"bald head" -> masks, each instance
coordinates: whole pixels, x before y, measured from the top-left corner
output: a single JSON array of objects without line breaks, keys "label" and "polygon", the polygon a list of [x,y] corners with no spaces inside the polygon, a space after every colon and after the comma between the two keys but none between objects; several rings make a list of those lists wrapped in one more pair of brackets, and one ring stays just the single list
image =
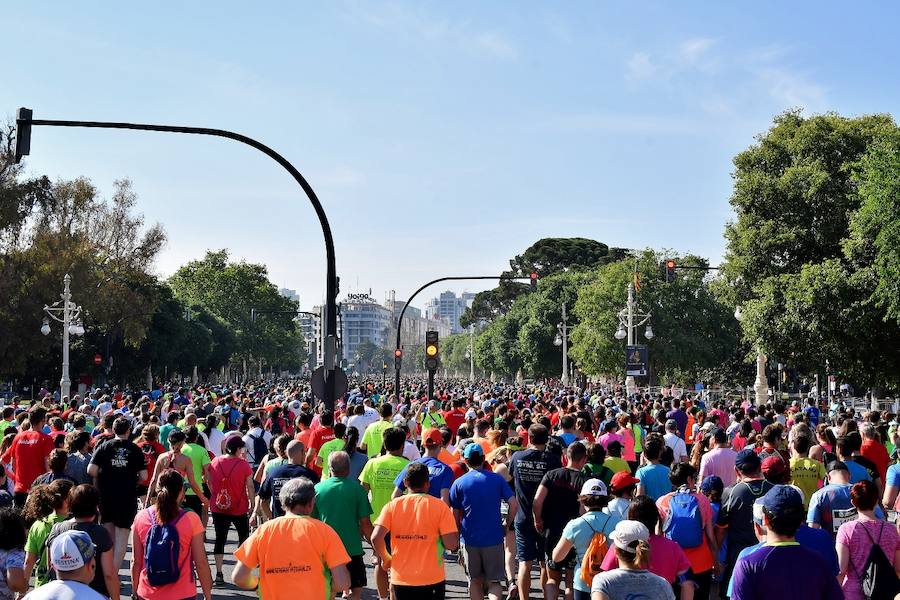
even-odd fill
[{"label": "bald head", "polygon": [[345,477],[349,474],[350,464],[349,455],[343,451],[336,451],[329,454],[328,461],[329,469],[333,477]]},{"label": "bald head", "polygon": [[301,441],[293,440],[287,444],[286,454],[291,464],[302,465],[305,457],[305,446]]}]

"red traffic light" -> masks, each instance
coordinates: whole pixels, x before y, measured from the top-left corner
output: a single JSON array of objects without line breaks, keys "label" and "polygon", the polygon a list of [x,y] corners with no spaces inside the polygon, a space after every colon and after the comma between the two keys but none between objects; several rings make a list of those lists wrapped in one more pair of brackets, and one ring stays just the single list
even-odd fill
[{"label": "red traffic light", "polygon": [[400,349],[396,349],[394,353],[395,357],[402,357],[402,350]]},{"label": "red traffic light", "polygon": [[101,365],[102,363],[102,356],[99,354],[95,354],[93,360],[94,365]]},{"label": "red traffic light", "polygon": [[670,269],[674,269],[676,266],[676,262],[673,260],[668,260],[666,263],[666,267]]},{"label": "red traffic light", "polygon": [[538,278],[538,274],[537,272],[533,272],[530,274],[530,278],[533,280],[539,279]]}]

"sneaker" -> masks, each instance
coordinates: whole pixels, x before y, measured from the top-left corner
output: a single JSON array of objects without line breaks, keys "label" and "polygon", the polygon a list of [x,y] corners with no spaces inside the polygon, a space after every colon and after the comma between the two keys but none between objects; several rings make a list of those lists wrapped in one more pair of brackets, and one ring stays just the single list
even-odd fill
[{"label": "sneaker", "polygon": [[217,586],[224,586],[225,584],[224,575],[221,573],[217,573],[215,577],[214,585]]}]

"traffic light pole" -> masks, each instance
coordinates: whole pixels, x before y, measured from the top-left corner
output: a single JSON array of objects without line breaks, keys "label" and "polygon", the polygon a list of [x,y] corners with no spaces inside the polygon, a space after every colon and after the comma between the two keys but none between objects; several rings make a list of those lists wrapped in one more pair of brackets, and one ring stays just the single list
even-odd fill
[{"label": "traffic light pole", "polygon": [[[402,351],[401,342],[402,322],[406,311],[415,297],[425,289],[435,284],[447,281],[482,280],[519,281],[523,280],[532,281],[533,277],[508,277],[502,276],[452,276],[439,278],[426,283],[416,290],[407,300],[402,309],[397,321],[395,357]],[[400,390],[401,368],[399,361],[395,359],[395,379],[394,394],[399,398]],[[433,379],[433,375],[429,379]]]},{"label": "traffic light pole", "polygon": [[[428,378],[427,376],[428,384],[427,392],[428,394],[428,401],[431,402],[434,398],[434,381],[435,371],[431,370],[428,370]],[[429,408],[426,410],[430,410],[430,406]]]},{"label": "traffic light pole", "polygon": [[226,138],[243,143],[256,149],[273,159],[291,175],[306,195],[316,212],[323,234],[326,252],[325,345],[325,395],[324,402],[328,410],[333,410],[335,403],[335,348],[337,337],[337,313],[336,300],[338,293],[338,283],[333,236],[324,208],[310,185],[300,172],[284,157],[269,147],[249,137],[227,130],[193,127],[114,122],[81,121],[33,119],[31,109],[20,108],[17,115],[17,131],[16,162],[30,153],[31,126],[40,126],[113,129],[121,129],[202,135]]}]

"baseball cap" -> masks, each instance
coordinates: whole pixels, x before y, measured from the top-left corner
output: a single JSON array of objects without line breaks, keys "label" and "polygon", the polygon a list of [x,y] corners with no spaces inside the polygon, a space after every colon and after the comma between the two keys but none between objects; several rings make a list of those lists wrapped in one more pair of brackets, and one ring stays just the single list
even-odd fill
[{"label": "baseball cap", "polygon": [[786,511],[791,510],[803,510],[803,499],[796,489],[792,486],[788,485],[774,485],[759,501],[767,511],[774,514],[782,514]]},{"label": "baseball cap", "polygon": [[762,471],[766,479],[782,482],[790,476],[790,467],[780,456],[771,456],[762,461]]},{"label": "baseball cap", "polygon": [[752,473],[760,469],[761,465],[761,462],[758,455],[751,449],[745,448],[738,453],[735,459],[735,467],[740,471],[744,473]]},{"label": "baseball cap", "polygon": [[833,471],[838,470],[849,471],[847,465],[843,461],[836,460],[829,462],[826,468],[826,473],[829,473]]},{"label": "baseball cap", "polygon": [[635,478],[628,471],[623,471],[615,474],[611,479],[609,489],[618,491],[639,483],[639,479]]},{"label": "baseball cap", "polygon": [[610,536],[616,547],[624,551],[632,554],[636,554],[636,549],[632,544],[641,541],[647,541],[649,538],[649,531],[645,525],[639,521],[627,520],[623,520],[618,523]]},{"label": "baseball cap", "polygon": [[673,419],[670,419],[666,420],[665,425],[666,429],[677,429],[677,422]]},{"label": "baseball cap", "polygon": [[243,439],[239,436],[231,436],[226,439],[225,446],[227,452],[232,454],[242,447],[243,449],[246,445]]},{"label": "baseball cap", "polygon": [[442,435],[439,429],[435,428],[427,428],[423,433],[423,441],[424,445],[429,446],[440,446],[442,442]]},{"label": "baseball cap", "polygon": [[71,530],[62,533],[52,542],[50,549],[50,562],[57,571],[68,572],[78,570],[90,562],[94,557],[96,552],[95,547],[87,533],[81,531]]},{"label": "baseball cap", "polygon": [[467,420],[472,419],[476,419],[477,418],[477,414],[474,410],[470,409],[465,414],[465,419]]},{"label": "baseball cap", "polygon": [[702,480],[700,488],[702,493],[706,495],[714,491],[718,491],[721,493],[724,489],[724,482],[718,475],[709,475]]},{"label": "baseball cap", "polygon": [[466,446],[463,452],[463,457],[466,459],[470,458],[474,455],[484,455],[483,450],[479,443],[473,442]]},{"label": "baseball cap", "polygon": [[608,495],[607,487],[602,480],[595,478],[586,481],[582,486],[580,496],[604,496]]}]

